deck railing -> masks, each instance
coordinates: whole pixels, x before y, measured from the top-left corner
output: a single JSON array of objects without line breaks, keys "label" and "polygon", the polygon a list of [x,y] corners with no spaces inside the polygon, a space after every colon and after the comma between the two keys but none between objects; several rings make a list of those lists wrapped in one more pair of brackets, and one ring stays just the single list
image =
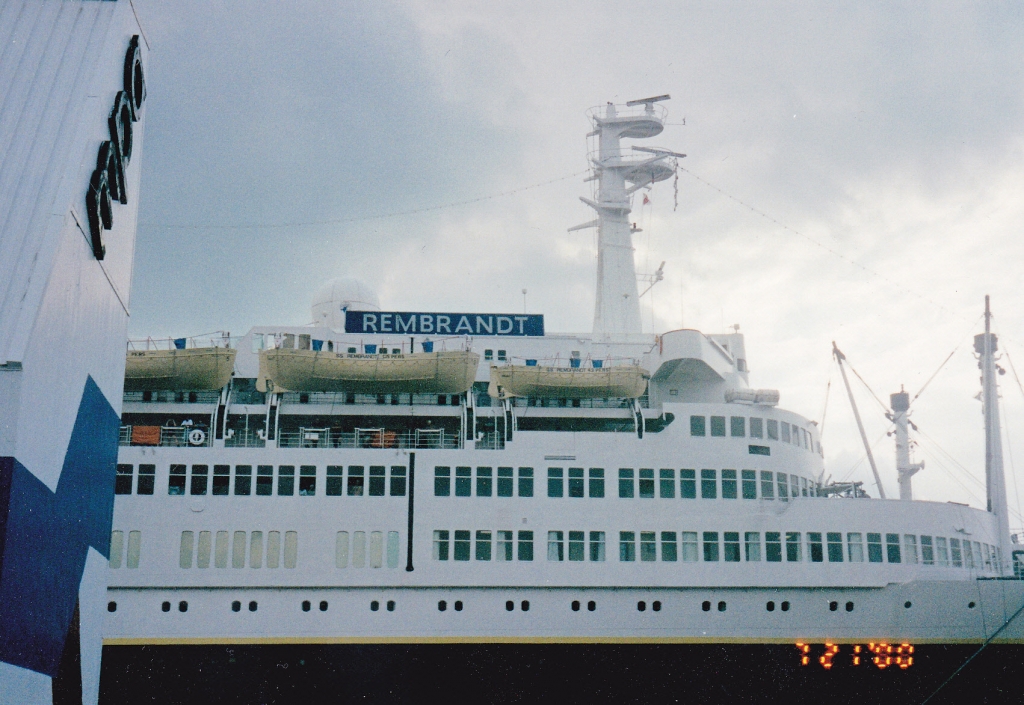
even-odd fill
[{"label": "deck railing", "polygon": [[200,426],[161,426],[121,425],[119,435],[119,445],[124,446],[192,447],[208,447],[212,445],[212,435],[208,428]]},{"label": "deck railing", "polygon": [[390,431],[383,429],[357,429],[352,432],[342,432],[327,428],[301,428],[297,430],[281,430],[278,440],[278,448],[352,448],[423,449],[456,449],[461,447],[459,434],[437,429],[402,431]]}]

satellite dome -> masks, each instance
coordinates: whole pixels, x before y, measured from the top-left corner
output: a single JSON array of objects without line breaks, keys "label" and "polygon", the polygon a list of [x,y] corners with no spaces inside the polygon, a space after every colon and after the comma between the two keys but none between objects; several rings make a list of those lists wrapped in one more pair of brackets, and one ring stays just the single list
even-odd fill
[{"label": "satellite dome", "polygon": [[320,287],[314,296],[311,309],[314,325],[324,325],[337,330],[344,330],[346,311],[380,311],[378,296],[371,288],[358,279],[347,277],[331,279]]}]

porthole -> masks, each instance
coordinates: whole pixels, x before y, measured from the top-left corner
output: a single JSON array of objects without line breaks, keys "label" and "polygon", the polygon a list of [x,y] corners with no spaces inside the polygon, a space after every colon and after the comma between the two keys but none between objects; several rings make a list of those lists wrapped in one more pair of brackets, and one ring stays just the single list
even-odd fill
[{"label": "porthole", "polygon": [[652,607],[653,611],[658,612],[661,610],[661,602],[659,601],[655,601],[652,603]]},{"label": "porthole", "polygon": [[319,604],[319,610],[322,612],[326,612],[328,609],[328,603],[326,600],[322,600]]},{"label": "porthole", "polygon": [[783,601],[780,606],[781,610],[784,612],[788,612],[790,608],[790,603],[787,601]]},{"label": "porthole", "polygon": [[854,609],[854,604],[851,600],[845,603],[845,608],[847,612],[852,612]]},{"label": "porthole", "polygon": [[371,611],[379,611],[380,606],[379,601],[373,600],[375,601],[371,601],[370,606]]},{"label": "porthole", "polygon": [[838,602],[836,601],[830,601],[829,604],[829,610],[834,612],[838,610]]},{"label": "porthole", "polygon": [[968,603],[968,608],[970,609],[974,609],[976,605],[976,603],[972,601]]},{"label": "porthole", "polygon": [[258,608],[258,605],[256,601],[250,601],[248,604],[248,610],[251,612],[256,612]]},{"label": "porthole", "polygon": [[723,612],[727,610],[727,606],[725,601],[719,601],[717,607],[719,612]]},{"label": "porthole", "polygon": [[580,603],[578,600],[574,600],[571,604],[571,609],[574,611],[579,611],[580,609]]},{"label": "porthole", "polygon": [[445,600],[440,600],[438,603],[438,610],[442,612],[446,611],[447,607],[447,604]]},{"label": "porthole", "polygon": [[[395,609],[395,600],[387,600],[386,607],[387,611],[393,612]],[[461,610],[461,603],[456,601],[455,606],[456,611]],[[322,611],[326,611],[326,601],[322,605]]]},{"label": "porthole", "polygon": [[[455,601],[454,606],[455,611],[462,611],[463,607],[463,605],[462,601]],[[393,610],[393,602],[392,602],[388,604],[392,605],[388,608]]]},{"label": "porthole", "polygon": [[111,613],[116,612],[117,608],[117,603],[114,601],[110,601],[107,606],[107,610]]},{"label": "porthole", "polygon": [[169,601],[166,601],[162,602],[161,608],[163,612],[169,612],[171,609],[171,604]]},{"label": "porthole", "polygon": [[588,601],[587,607],[588,611],[592,612],[596,610],[596,602],[594,601]]},{"label": "porthole", "polygon": [[766,610],[769,612],[773,612],[775,609],[775,605],[774,601],[768,601],[766,604]]},{"label": "porthole", "polygon": [[703,611],[708,612],[711,610],[711,602],[706,600],[702,602],[702,606],[701,606]]},{"label": "porthole", "polygon": [[183,612],[181,613],[187,612],[188,608],[188,604],[187,601],[180,601],[178,605],[179,612]]},{"label": "porthole", "polygon": [[904,607],[907,609],[911,608],[912,606],[912,602],[908,600],[904,603]]},{"label": "porthole", "polygon": [[637,610],[641,612],[642,612],[646,610],[646,603],[643,601],[638,601],[637,606]]},{"label": "porthole", "polygon": [[521,603],[521,610],[525,612],[530,610],[530,605],[529,601],[525,600],[524,599]]},{"label": "porthole", "polygon": [[301,604],[302,611],[306,612],[310,611],[311,607],[311,605],[310,601],[306,600],[304,600]]},{"label": "porthole", "polygon": [[236,600],[231,603],[231,608],[233,612],[240,612],[241,608],[241,602],[237,600]]},{"label": "porthole", "polygon": [[514,609],[514,602],[510,600],[507,600],[505,604],[506,611],[513,611]]}]

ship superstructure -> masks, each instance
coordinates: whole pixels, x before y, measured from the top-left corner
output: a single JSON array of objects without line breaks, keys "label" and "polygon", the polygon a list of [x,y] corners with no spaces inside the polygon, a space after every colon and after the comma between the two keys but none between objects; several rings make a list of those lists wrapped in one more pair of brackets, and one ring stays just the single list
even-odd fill
[{"label": "ship superstructure", "polygon": [[[598,212],[599,268],[594,332],[551,335],[537,315],[383,311],[365,284],[333,281],[316,300],[310,326],[256,326],[242,337],[173,342],[181,373],[146,372],[142,354],[126,383],[108,589],[107,644],[640,640],[789,642],[799,640],[983,641],[1022,604],[1024,593],[1013,575],[1003,494],[986,511],[954,503],[868,499],[855,487],[847,499],[826,485],[817,424],[779,406],[779,391],[752,388],[743,335],[680,330],[654,335],[641,332],[628,219],[630,193],[669,176],[675,152],[649,149],[642,160],[624,160],[618,139],[653,137],[665,122],[657,97],[593,112],[601,149],[593,162],[598,198],[586,201]],[[234,374],[222,385],[212,361],[232,354]],[[197,388],[195,381],[200,358],[209,361],[209,382]],[[994,335],[979,349],[984,370],[995,350]],[[1012,623],[999,638],[1020,640],[1024,631]],[[994,395],[994,376],[987,374],[986,395]]]}]

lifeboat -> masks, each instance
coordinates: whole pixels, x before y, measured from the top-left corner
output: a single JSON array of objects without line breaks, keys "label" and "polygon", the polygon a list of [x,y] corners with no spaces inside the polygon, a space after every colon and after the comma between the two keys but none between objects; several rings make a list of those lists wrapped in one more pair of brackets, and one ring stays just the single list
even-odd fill
[{"label": "lifeboat", "polygon": [[125,372],[125,391],[178,390],[211,390],[223,388],[230,381],[237,351],[231,348],[210,347],[184,349],[132,351],[127,352]]},{"label": "lifeboat", "polygon": [[257,391],[345,392],[373,394],[394,393],[463,394],[472,387],[479,364],[479,354],[467,351],[450,351],[403,354],[352,354],[296,349],[275,349],[262,351],[259,358],[259,375],[257,379]]},{"label": "lifeboat", "polygon": [[648,371],[637,365],[623,365],[614,367],[590,368],[575,368],[524,366],[491,367],[489,394],[497,398],[516,396],[575,399],[592,398],[637,398],[645,392],[650,375]]}]

